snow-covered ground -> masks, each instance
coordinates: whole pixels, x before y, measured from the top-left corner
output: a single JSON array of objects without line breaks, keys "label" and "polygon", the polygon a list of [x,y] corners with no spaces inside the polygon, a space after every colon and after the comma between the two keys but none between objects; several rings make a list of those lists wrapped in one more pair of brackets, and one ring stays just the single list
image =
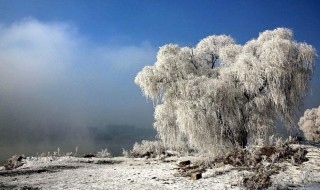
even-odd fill
[{"label": "snow-covered ground", "polygon": [[[174,177],[173,174],[177,167],[176,162],[180,160],[190,160],[195,164],[199,158],[193,157],[169,157],[165,161],[157,159],[131,158],[118,157],[114,158],[86,158],[64,157],[41,157],[39,158],[27,158],[24,165],[15,170],[7,171],[2,167],[0,169],[0,189],[20,189],[24,188],[55,189],[81,189],[85,190],[90,189],[133,189],[151,190],[166,189],[242,189],[240,183],[241,179],[248,171],[244,170],[240,171],[232,166],[226,165],[211,169],[202,174],[202,178],[194,181],[184,177]],[[273,184],[269,189],[275,189],[278,187],[292,189],[320,189],[320,148],[309,145],[292,145],[295,146],[303,146],[307,148],[309,161],[299,166],[294,166],[289,162],[283,163],[284,171],[271,177]]]}]

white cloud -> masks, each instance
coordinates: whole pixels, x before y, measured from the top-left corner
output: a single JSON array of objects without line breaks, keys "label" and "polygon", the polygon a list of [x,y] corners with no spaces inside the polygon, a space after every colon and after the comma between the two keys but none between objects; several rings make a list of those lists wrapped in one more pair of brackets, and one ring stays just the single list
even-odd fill
[{"label": "white cloud", "polygon": [[70,59],[72,55],[71,51],[75,45],[74,41],[71,36],[68,35],[68,30],[65,26],[57,24],[50,24],[46,25],[34,20],[25,20],[25,21],[13,24],[13,25],[1,29],[0,36],[1,45],[0,46],[0,72],[2,80],[7,81],[0,84],[2,88],[10,89],[22,85],[25,87],[33,89],[42,83],[47,83],[60,75],[65,71]]}]

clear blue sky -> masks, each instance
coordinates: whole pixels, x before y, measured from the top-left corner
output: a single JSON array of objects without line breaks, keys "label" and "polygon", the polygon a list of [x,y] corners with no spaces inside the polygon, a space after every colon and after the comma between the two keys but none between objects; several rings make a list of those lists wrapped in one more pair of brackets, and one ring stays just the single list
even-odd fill
[{"label": "clear blue sky", "polygon": [[[9,115],[4,118],[19,112],[24,117],[21,122],[31,121],[35,118],[48,118],[44,121],[38,120],[39,125],[51,121],[43,112],[49,112],[52,117],[61,118],[67,123],[72,123],[81,117],[86,125],[101,125],[115,123],[130,123],[138,126],[151,127],[153,118],[152,104],[146,102],[139,89],[133,84],[134,76],[143,66],[153,64],[158,47],[168,43],[177,43],[181,45],[194,45],[201,39],[212,34],[224,34],[231,35],[238,43],[242,44],[255,37],[262,31],[279,27],[287,27],[294,31],[295,39],[300,42],[307,42],[320,51],[320,1],[274,0],[265,1],[249,0],[243,1],[183,0],[53,0],[0,0],[0,36],[6,43],[2,60],[13,60],[18,66],[23,64],[29,59],[35,62],[50,59],[65,63],[60,66],[67,69],[62,71],[55,67],[49,67],[56,62],[50,62],[38,71],[36,66],[33,70],[28,70],[29,66],[18,71],[11,68],[12,73],[27,74],[19,80],[10,75],[7,81],[17,81],[12,84],[1,85],[7,90],[6,94],[2,94],[2,113]],[[308,97],[306,104],[307,108],[319,106],[320,102],[319,61],[312,85],[313,95]],[[20,60],[16,60],[19,52],[42,52],[40,57],[26,55]],[[61,39],[61,45],[51,51],[54,47],[46,46],[47,42],[54,43]],[[26,101],[31,103],[24,103],[24,107],[18,109],[14,107],[17,101]],[[23,113],[31,107],[35,110],[41,110],[27,116]],[[35,71],[45,73],[45,76],[34,76]],[[31,81],[21,88],[20,82]],[[78,113],[77,117],[67,115],[72,113]],[[22,44],[20,39],[30,39]],[[15,92],[23,95],[12,96]],[[39,80],[48,82],[37,84]],[[38,94],[35,100],[33,93]],[[61,81],[67,81],[62,86]],[[65,43],[68,48],[63,49]],[[35,36],[30,37],[29,32]],[[9,57],[5,57],[11,55],[16,58]],[[51,82],[58,78],[57,82]]]},{"label": "clear blue sky", "polygon": [[315,0],[301,1],[293,0],[289,1],[285,0],[263,1],[250,0],[242,1],[226,1],[204,0],[200,1],[182,0],[93,0],[91,1],[85,0],[0,0],[0,21],[7,23],[11,23],[26,17],[32,17],[44,22],[57,21],[70,23],[75,25],[83,35],[97,42],[112,42],[128,44],[135,44],[146,40],[155,46],[160,46],[166,43],[193,44],[197,43],[201,38],[211,34],[228,34],[234,37],[239,43],[243,43],[257,35],[257,33],[267,29],[272,29],[276,27],[287,27],[293,29],[295,33],[295,38],[300,41],[305,41],[312,44],[318,49],[320,44],[318,32],[320,29],[320,2]]}]

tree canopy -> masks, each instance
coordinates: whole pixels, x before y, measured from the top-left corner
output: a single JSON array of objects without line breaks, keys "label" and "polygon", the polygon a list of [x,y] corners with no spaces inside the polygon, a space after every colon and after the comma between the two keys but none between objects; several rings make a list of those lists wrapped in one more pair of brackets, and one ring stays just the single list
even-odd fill
[{"label": "tree canopy", "polygon": [[293,34],[291,30],[283,28],[261,32],[258,38],[249,41],[243,45],[237,44],[230,36],[222,35],[214,35],[204,38],[194,47],[180,47],[175,44],[168,44],[160,47],[157,56],[157,60],[153,66],[146,66],[136,75],[135,82],[141,89],[144,95],[155,102],[154,125],[159,137],[167,147],[178,147],[185,144],[204,152],[220,150],[226,147],[241,146],[246,146],[249,138],[266,137],[274,127],[274,123],[277,118],[282,120],[289,124],[293,123],[295,110],[301,104],[302,100],[308,89],[308,84],[314,70],[316,53],[313,47],[305,43],[299,43],[293,40]]}]

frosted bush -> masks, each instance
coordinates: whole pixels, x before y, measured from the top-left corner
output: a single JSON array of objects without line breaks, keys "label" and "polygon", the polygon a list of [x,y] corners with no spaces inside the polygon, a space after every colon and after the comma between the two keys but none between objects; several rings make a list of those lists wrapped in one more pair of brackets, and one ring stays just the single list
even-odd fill
[{"label": "frosted bush", "polygon": [[97,152],[96,156],[100,158],[108,158],[112,157],[111,153],[109,153],[107,148],[106,148],[104,149],[103,149],[99,152]]},{"label": "frosted bush", "polygon": [[300,104],[308,89],[308,85],[314,69],[316,53],[313,47],[305,43],[299,43],[294,40],[292,31],[284,27],[260,33],[258,39],[253,39],[242,45],[237,44],[230,36],[222,35],[215,35],[209,36],[200,41],[195,47],[180,47],[174,44],[165,45],[158,50],[157,60],[153,66],[146,66],[136,75],[135,82],[141,89],[144,95],[155,103],[154,126],[165,147],[187,145],[205,153],[215,154],[224,151],[227,147],[245,146],[254,139],[261,138],[267,140],[274,128],[276,119],[280,119],[289,126],[293,126],[295,110]]},{"label": "frosted bush", "polygon": [[123,148],[122,151],[122,155],[127,158],[133,157],[132,156],[132,151],[127,150]]},{"label": "frosted bush", "polygon": [[304,133],[305,138],[308,140],[320,142],[320,106],[319,108],[307,109],[304,114],[300,119],[298,124],[300,128]]},{"label": "frosted bush", "polygon": [[134,144],[132,151],[132,155],[135,157],[146,157],[144,156],[150,157],[154,157],[161,154],[165,151],[165,149],[162,142],[160,141],[151,141],[143,140],[141,143],[141,144],[137,142]]}]

